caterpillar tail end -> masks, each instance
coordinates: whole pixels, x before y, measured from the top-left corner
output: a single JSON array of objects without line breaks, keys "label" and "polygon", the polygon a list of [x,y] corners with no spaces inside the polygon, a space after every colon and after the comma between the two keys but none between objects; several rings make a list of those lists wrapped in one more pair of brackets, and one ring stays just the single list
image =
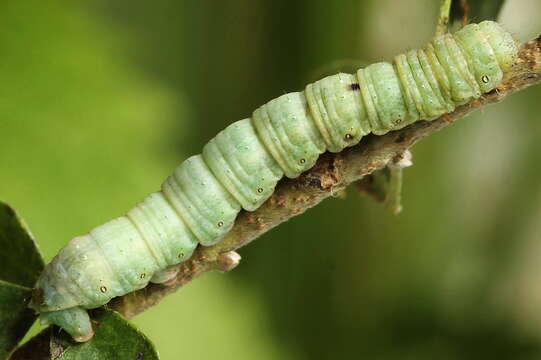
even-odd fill
[{"label": "caterpillar tail end", "polygon": [[85,342],[91,339],[94,334],[89,316],[86,310],[80,307],[73,307],[71,308],[48,312],[44,312],[40,314],[40,322],[42,325],[55,324],[63,329],[77,342]]}]

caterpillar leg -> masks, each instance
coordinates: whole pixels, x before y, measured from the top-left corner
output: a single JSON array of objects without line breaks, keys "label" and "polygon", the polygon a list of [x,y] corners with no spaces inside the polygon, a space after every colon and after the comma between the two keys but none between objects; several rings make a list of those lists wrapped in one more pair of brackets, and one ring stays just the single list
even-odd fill
[{"label": "caterpillar leg", "polygon": [[63,329],[71,335],[76,342],[85,342],[91,339],[94,334],[89,316],[86,310],[81,307],[73,307],[66,309],[57,311],[45,312],[40,314],[41,319],[40,322],[43,325],[55,324]]}]

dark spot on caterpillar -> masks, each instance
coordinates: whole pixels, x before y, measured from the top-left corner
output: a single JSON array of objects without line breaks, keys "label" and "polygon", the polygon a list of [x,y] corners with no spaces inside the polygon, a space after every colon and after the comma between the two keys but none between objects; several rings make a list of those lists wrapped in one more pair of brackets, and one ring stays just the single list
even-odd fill
[{"label": "dark spot on caterpillar", "polygon": [[403,120],[399,118],[395,120],[394,123],[395,124],[397,125],[401,123],[402,121]]},{"label": "dark spot on caterpillar", "polygon": [[217,225],[219,227],[221,227],[225,224],[224,223],[223,221],[219,221]]},{"label": "dark spot on caterpillar", "polygon": [[182,253],[179,253],[177,257],[179,258],[183,258],[185,255],[185,254],[181,252]]},{"label": "dark spot on caterpillar", "polygon": [[258,193],[262,193],[263,192],[263,188],[258,188],[257,191]]},{"label": "dark spot on caterpillar", "polygon": [[347,133],[344,137],[346,141],[350,141],[353,140],[353,136],[351,134]]},{"label": "dark spot on caterpillar", "polygon": [[144,354],[140,352],[139,351],[136,355],[135,359],[138,360],[143,360],[144,358]]},{"label": "dark spot on caterpillar", "polygon": [[146,274],[145,273],[141,273],[140,275],[140,279],[144,279],[146,276]]},{"label": "dark spot on caterpillar", "polygon": [[482,82],[486,84],[489,83],[489,77],[487,75],[483,75],[481,78]]},{"label": "dark spot on caterpillar", "polygon": [[350,84],[349,87],[350,90],[355,91],[360,90],[360,85],[357,83],[352,83],[354,84]]},{"label": "dark spot on caterpillar", "polygon": [[301,163],[299,164],[303,164],[307,161],[303,158],[301,158],[299,162]]},{"label": "dark spot on caterpillar", "polygon": [[103,286],[102,287],[101,285],[100,290],[102,293],[106,293],[107,291],[107,287]]}]

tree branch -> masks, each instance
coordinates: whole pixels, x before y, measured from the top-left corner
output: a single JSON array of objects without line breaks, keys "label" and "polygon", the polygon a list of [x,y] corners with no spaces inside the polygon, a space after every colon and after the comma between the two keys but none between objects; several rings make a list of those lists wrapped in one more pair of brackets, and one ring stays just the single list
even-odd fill
[{"label": "tree branch", "polygon": [[130,318],[139,314],[157,303],[166,296],[200,275],[211,270],[228,271],[235,267],[240,259],[234,250],[244,246],[274,227],[294,216],[298,215],[371,172],[384,167],[390,162],[401,156],[406,150],[423,138],[443,128],[453,121],[457,120],[486,105],[502,101],[509,94],[541,82],[541,36],[522,45],[517,64],[511,72],[506,75],[503,85],[499,88],[431,122],[419,121],[403,129],[380,136],[371,135],[363,138],[359,144],[336,154],[326,153],[320,157],[315,167],[293,180],[287,178],[280,181],[273,195],[257,211],[240,213],[232,230],[220,243],[210,247],[198,247],[191,259],[176,266],[179,271],[176,277],[166,285],[150,284],[145,288],[112,300],[107,306]]}]

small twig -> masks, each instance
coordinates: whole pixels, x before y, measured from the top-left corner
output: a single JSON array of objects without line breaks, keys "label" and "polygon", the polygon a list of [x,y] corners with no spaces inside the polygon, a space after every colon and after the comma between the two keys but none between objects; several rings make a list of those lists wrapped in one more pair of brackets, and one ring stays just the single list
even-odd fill
[{"label": "small twig", "polygon": [[436,35],[442,35],[447,33],[448,31],[448,27],[450,19],[450,15],[452,0],[442,0],[442,1],[439,12],[438,21],[436,29]]},{"label": "small twig", "polygon": [[485,20],[496,20],[502,9],[505,2],[505,0],[454,0],[451,9],[451,23],[456,22],[464,26],[471,22],[478,23]]},{"label": "small twig", "polygon": [[430,122],[420,121],[400,130],[389,133],[383,136],[368,136],[362,139],[361,143],[336,154],[327,153],[321,156],[316,166],[295,180],[285,179],[279,183],[273,196],[254,212],[240,212],[234,227],[224,240],[212,247],[199,247],[191,259],[179,265],[178,276],[166,286],[152,284],[143,289],[112,300],[108,306],[130,318],[156,304],[166,296],[203,273],[215,269],[226,271],[234,267],[238,262],[238,256],[230,252],[244,246],[267,231],[292,217],[300,214],[352,183],[377,169],[383,168],[398,155],[403,153],[418,141],[455,121],[488,104],[499,102],[511,93],[541,82],[541,35],[538,39],[530,41],[522,46],[517,64],[511,72],[507,74],[502,86],[478,99],[460,107],[436,120]]},{"label": "small twig", "polygon": [[460,0],[459,4],[462,14],[462,26],[466,26],[468,24],[470,17],[470,6],[468,1],[466,0]]}]

